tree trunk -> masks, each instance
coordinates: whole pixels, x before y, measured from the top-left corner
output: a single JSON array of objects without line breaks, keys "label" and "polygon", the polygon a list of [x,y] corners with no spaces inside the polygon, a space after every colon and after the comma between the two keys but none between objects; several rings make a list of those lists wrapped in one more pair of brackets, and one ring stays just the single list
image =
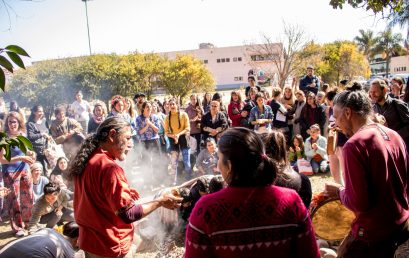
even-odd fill
[{"label": "tree trunk", "polygon": [[388,78],[389,72],[390,59],[391,59],[388,53],[386,60],[386,78]]}]

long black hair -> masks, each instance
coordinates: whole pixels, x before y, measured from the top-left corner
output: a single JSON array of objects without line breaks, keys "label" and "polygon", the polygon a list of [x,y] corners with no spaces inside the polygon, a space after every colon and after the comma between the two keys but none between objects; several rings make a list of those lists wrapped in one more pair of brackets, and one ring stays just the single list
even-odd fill
[{"label": "long black hair", "polygon": [[44,108],[40,105],[36,105],[32,107],[30,115],[28,119],[28,122],[34,122],[35,112],[37,112],[40,108],[42,109]]},{"label": "long black hair", "polygon": [[110,117],[105,120],[101,123],[97,129],[96,133],[89,136],[85,140],[77,154],[74,158],[70,164],[69,169],[69,176],[77,176],[81,175],[88,162],[90,158],[92,153],[104,142],[108,139],[109,133],[112,129],[120,133],[131,125],[124,119],[120,117]]}]

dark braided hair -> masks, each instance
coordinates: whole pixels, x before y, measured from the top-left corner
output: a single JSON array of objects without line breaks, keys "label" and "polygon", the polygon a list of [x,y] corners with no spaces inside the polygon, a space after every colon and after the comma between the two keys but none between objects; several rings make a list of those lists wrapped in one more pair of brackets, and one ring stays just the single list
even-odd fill
[{"label": "dark braided hair", "polygon": [[336,95],[334,99],[334,106],[338,105],[342,107],[347,107],[359,115],[363,117],[366,117],[372,114],[372,106],[371,102],[367,93],[361,90],[352,88],[349,88],[349,89],[342,92]]},{"label": "dark braided hair", "polygon": [[69,169],[69,175],[72,177],[81,175],[87,164],[90,158],[92,153],[101,145],[99,144],[106,141],[109,135],[109,132],[113,129],[119,133],[131,125],[124,119],[120,117],[110,117],[103,121],[99,126],[95,134],[93,134],[86,138],[79,151],[70,164]]}]

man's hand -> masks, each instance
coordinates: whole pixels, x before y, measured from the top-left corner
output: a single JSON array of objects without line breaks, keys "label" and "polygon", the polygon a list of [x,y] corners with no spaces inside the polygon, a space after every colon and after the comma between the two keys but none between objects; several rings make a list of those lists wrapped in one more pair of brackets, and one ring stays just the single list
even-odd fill
[{"label": "man's hand", "polygon": [[168,209],[174,209],[180,207],[183,198],[179,197],[177,197],[173,194],[168,192],[163,194],[160,200],[161,206],[162,206]]}]

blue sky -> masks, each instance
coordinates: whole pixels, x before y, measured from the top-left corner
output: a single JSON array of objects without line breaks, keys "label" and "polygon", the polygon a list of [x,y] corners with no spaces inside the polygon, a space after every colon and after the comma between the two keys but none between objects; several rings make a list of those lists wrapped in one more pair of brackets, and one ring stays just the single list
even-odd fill
[{"label": "blue sky", "polygon": [[[329,4],[329,0],[316,0],[312,1],[298,0],[275,1],[270,0],[117,0],[93,0],[88,2],[91,42],[93,53],[113,53],[124,54],[137,50],[141,52],[159,52],[190,49],[197,49],[200,42],[210,42],[219,47],[241,45],[245,42],[256,42],[261,40],[260,34],[264,33],[276,39],[282,31],[282,21],[303,26],[310,38],[320,43],[329,42],[340,39],[353,39],[357,34],[359,29],[371,29],[377,32],[385,28],[385,23],[375,18],[372,14],[361,9],[353,9],[347,6],[342,10],[334,10]],[[32,61],[71,56],[87,55],[89,53],[84,4],[81,0],[39,0],[29,1],[7,0],[12,7],[10,23],[5,12],[4,6],[0,6],[0,45],[17,44],[26,49],[32,57]],[[402,31],[395,28],[395,32]]]}]

